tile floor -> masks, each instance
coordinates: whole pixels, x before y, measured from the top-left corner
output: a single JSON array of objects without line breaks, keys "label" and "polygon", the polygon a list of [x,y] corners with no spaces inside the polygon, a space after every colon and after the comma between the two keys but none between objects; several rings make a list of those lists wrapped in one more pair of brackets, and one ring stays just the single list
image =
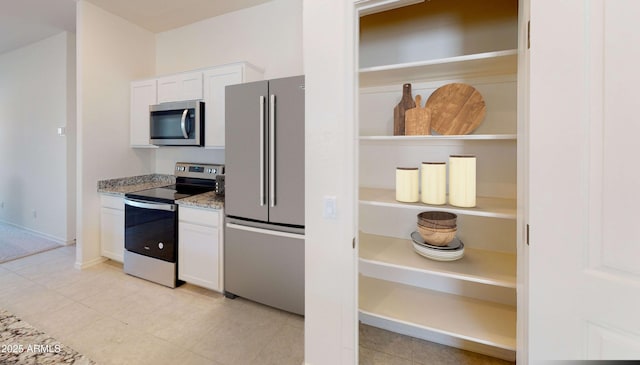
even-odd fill
[{"label": "tile floor", "polygon": [[480,365],[510,365],[515,363],[491,357],[434,343],[361,324],[359,330],[359,359],[360,365]]},{"label": "tile floor", "polygon": [[68,246],[9,262],[0,265],[0,306],[17,315],[37,328],[91,358],[99,364],[151,364],[218,365],[256,364],[301,365],[304,357],[304,321],[302,317],[257,304],[240,298],[233,300],[226,299],[221,294],[190,285],[184,285],[176,289],[171,289],[123,274],[121,264],[109,261],[81,271],[73,269],[75,246]]},{"label": "tile floor", "polygon": [[[218,293],[187,284],[171,289],[124,274],[121,264],[109,261],[81,271],[73,269],[75,246],[68,246],[0,264],[0,306],[65,344],[86,355],[101,365],[116,364],[249,365],[254,364],[301,365],[304,357],[304,321],[302,317],[251,302],[240,298],[229,300]],[[378,329],[370,326],[360,325],[360,365],[452,365],[465,364],[504,365],[508,362]]]}]

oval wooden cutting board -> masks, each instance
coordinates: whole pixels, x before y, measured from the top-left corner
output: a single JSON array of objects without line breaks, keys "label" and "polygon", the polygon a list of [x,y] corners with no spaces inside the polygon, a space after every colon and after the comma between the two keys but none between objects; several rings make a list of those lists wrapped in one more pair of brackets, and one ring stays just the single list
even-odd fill
[{"label": "oval wooden cutting board", "polygon": [[483,121],[486,113],[486,106],[482,96],[475,88],[470,85],[461,83],[447,84],[435,90],[428,99],[426,105],[431,111],[431,128],[441,135],[463,135],[468,134],[475,130]]}]

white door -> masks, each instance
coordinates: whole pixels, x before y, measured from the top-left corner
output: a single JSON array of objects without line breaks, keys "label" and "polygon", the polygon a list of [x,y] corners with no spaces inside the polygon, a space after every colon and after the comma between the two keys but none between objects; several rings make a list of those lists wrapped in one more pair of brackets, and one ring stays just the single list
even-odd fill
[{"label": "white door", "polygon": [[640,83],[640,0],[564,0],[560,1],[531,1],[530,89],[528,204],[526,213],[530,225],[529,268],[529,297],[528,360],[534,364],[546,359],[640,359],[640,213],[640,165],[637,161],[640,129],[636,83]]}]

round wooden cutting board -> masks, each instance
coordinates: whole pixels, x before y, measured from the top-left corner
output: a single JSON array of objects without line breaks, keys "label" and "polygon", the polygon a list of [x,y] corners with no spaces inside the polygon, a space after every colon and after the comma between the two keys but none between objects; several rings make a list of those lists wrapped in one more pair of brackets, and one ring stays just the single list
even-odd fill
[{"label": "round wooden cutting board", "polygon": [[470,85],[461,83],[447,84],[435,90],[428,99],[426,105],[431,111],[431,128],[441,135],[463,135],[468,134],[475,130],[483,121],[486,113],[486,106],[482,96],[475,88]]}]

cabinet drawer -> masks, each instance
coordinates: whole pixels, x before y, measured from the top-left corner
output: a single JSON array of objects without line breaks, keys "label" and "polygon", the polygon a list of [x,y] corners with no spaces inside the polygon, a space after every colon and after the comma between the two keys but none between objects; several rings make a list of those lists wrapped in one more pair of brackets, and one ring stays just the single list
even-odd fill
[{"label": "cabinet drawer", "polygon": [[110,208],[120,210],[124,210],[124,201],[123,197],[119,196],[107,195],[101,195],[101,206],[105,208]]},{"label": "cabinet drawer", "polygon": [[178,212],[179,220],[185,222],[212,227],[220,227],[221,210],[205,209],[194,208],[184,207],[180,206]]}]

